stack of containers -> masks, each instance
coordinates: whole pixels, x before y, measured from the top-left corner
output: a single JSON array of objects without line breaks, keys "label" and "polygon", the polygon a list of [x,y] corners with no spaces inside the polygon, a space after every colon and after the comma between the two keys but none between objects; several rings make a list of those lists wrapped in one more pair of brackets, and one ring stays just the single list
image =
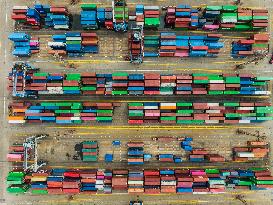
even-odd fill
[{"label": "stack of containers", "polygon": [[238,22],[237,11],[238,7],[235,5],[225,5],[223,6],[222,7],[222,11],[220,16],[220,20],[221,24],[220,27],[222,30],[230,30],[235,28],[235,24]]},{"label": "stack of containers", "polygon": [[232,57],[237,58],[242,58],[256,54],[260,54],[267,53],[269,49],[269,34],[254,34],[249,38],[245,39],[241,39],[238,41],[236,41],[232,42],[232,49],[231,53]]},{"label": "stack of containers", "polygon": [[193,178],[190,174],[189,170],[185,170],[179,169],[181,170],[176,169],[175,171],[175,175],[177,182],[176,188],[176,192],[179,194],[188,193],[192,193],[193,191]]},{"label": "stack of containers", "polygon": [[47,178],[47,188],[48,194],[63,194],[63,188],[62,190],[63,182],[63,177],[57,177],[51,176]]},{"label": "stack of containers", "polygon": [[22,162],[24,159],[24,148],[23,144],[14,144],[11,146],[9,146],[9,153],[7,155],[7,161],[10,162]]},{"label": "stack of containers", "polygon": [[71,33],[66,33],[62,35],[54,35],[52,36],[53,42],[48,42],[48,46],[52,48],[53,49],[47,52],[50,54],[57,55],[66,55],[66,54],[71,57],[74,57],[81,56],[85,53],[98,53],[98,38],[96,34],[97,33],[91,33],[69,32]]},{"label": "stack of containers", "polygon": [[32,29],[40,29],[44,27],[46,28],[50,28],[51,27],[55,29],[69,29],[70,25],[70,15],[66,7],[52,7],[48,5],[35,4],[33,9],[26,6],[14,6],[13,8],[13,12],[11,18],[15,20],[18,24],[28,27]]},{"label": "stack of containers", "polygon": [[173,170],[167,169],[165,170],[160,170],[160,174],[161,182],[160,180],[161,188],[161,193],[176,193],[176,188],[177,180],[176,182],[175,171]]},{"label": "stack of containers", "polygon": [[12,12],[11,18],[16,21],[17,24],[21,24],[24,26],[29,27],[32,29],[40,29],[42,26],[42,17],[43,19],[45,14],[43,10],[38,10],[38,6],[39,7],[43,9],[43,5],[35,5],[34,8],[30,8],[26,6],[14,6]]},{"label": "stack of containers", "polygon": [[226,184],[223,176],[220,176],[220,173],[218,169],[205,169],[206,175],[207,175],[209,179],[208,183],[210,192],[215,193],[223,193],[225,190]]},{"label": "stack of containers", "polygon": [[176,76],[174,75],[161,75],[160,78],[160,95],[173,95],[174,92],[173,92],[176,87]]},{"label": "stack of containers", "polygon": [[[178,124],[204,124],[211,123],[215,124],[220,123],[234,124],[241,123],[255,123],[269,120],[273,120],[273,117],[267,114],[273,113],[273,109],[270,103],[247,103],[238,102],[204,103],[185,103],[181,102],[175,103],[162,103],[146,102],[144,103],[130,103],[128,111],[130,116],[128,122],[130,124],[154,123],[161,122],[159,123]],[[129,113],[139,113],[134,116]]]},{"label": "stack of containers", "polygon": [[151,170],[144,170],[144,190],[145,194],[159,194],[160,192],[160,174],[159,170],[155,169]]},{"label": "stack of containers", "polygon": [[193,180],[192,189],[193,187],[193,192],[209,192],[210,190],[208,188],[208,183],[209,179],[205,171],[206,170],[190,170],[190,175],[192,176]]},{"label": "stack of containers", "polygon": [[104,26],[105,24],[105,8],[98,8],[97,11],[97,20],[99,24],[99,25]]},{"label": "stack of containers", "polygon": [[272,177],[270,171],[262,169],[255,169],[251,171],[255,172],[254,173],[254,177],[252,179],[253,185],[251,187],[252,190],[259,190],[272,189],[273,187],[273,175]]},{"label": "stack of containers", "polygon": [[268,10],[260,9],[256,10],[256,9],[252,10],[247,8],[239,8],[234,5],[225,5],[223,6],[207,6],[203,14],[203,18],[199,20],[199,24],[200,23],[204,30],[218,30],[219,28],[223,30],[233,30],[238,31],[255,30],[259,30],[267,28],[268,24]]},{"label": "stack of containers", "polygon": [[192,151],[192,145],[191,147],[192,139],[192,138],[187,137],[182,141],[181,142],[181,148],[185,150],[186,151]]},{"label": "stack of containers", "polygon": [[159,55],[158,50],[159,52],[159,36],[155,35],[153,36],[144,36],[144,57],[158,57]]},{"label": "stack of containers", "polygon": [[113,193],[112,192],[112,171],[110,170],[105,170],[104,175],[105,175],[104,180],[104,193],[109,194]]},{"label": "stack of containers", "polygon": [[166,124],[164,123],[169,124],[176,124],[176,113],[177,107],[176,103],[160,103],[159,106],[160,112],[161,110],[160,115],[160,122]]},{"label": "stack of containers", "polygon": [[205,155],[208,154],[208,151],[207,151],[203,149],[193,149],[191,152],[190,156],[189,154],[189,161],[192,162],[204,162],[205,160]]},{"label": "stack of containers", "polygon": [[97,173],[96,180],[96,186],[94,186],[98,189],[96,190],[103,192],[104,190],[104,178],[105,174],[104,173],[104,169],[98,169],[96,175]]},{"label": "stack of containers", "polygon": [[97,162],[98,160],[98,145],[97,141],[86,141],[82,142],[82,161],[87,162]]},{"label": "stack of containers", "polygon": [[45,20],[45,28],[53,27],[55,29],[64,29],[66,30],[70,28],[70,15],[66,7],[58,6],[60,7],[55,6],[57,7],[50,7],[50,11],[48,12],[46,17]]},{"label": "stack of containers", "polygon": [[145,73],[144,76],[144,83],[145,87],[144,94],[147,95],[159,95],[160,93],[159,86],[160,88],[160,74],[152,73]]},{"label": "stack of containers", "polygon": [[198,16],[198,10],[194,9],[193,9],[188,5],[182,5],[182,4],[175,7],[168,7],[167,10],[165,18],[165,25],[169,26],[176,29],[176,30],[180,30],[197,29],[198,27],[198,21],[199,17]]},{"label": "stack of containers", "polygon": [[128,149],[128,165],[143,165],[144,163],[144,143],[142,142],[129,142],[127,143]]},{"label": "stack of containers", "polygon": [[145,84],[144,83],[144,74],[129,74],[128,81],[129,82],[128,85],[128,94],[131,95],[143,95],[144,93]]},{"label": "stack of containers", "polygon": [[205,159],[209,161],[210,162],[224,162],[225,160],[226,159],[222,156],[218,154],[207,154],[206,156],[205,154]]},{"label": "stack of containers", "polygon": [[[81,26],[86,30],[92,30],[100,28],[98,26],[97,19],[99,16],[97,14],[97,5],[95,4],[81,4],[81,8],[82,10],[80,14],[81,18]],[[101,19],[101,14],[100,17]]]},{"label": "stack of containers", "polygon": [[236,161],[245,161],[256,160],[260,160],[266,157],[268,157],[269,150],[268,145],[268,143],[263,141],[248,141],[247,144],[247,146],[239,147],[234,147],[233,150],[233,160]]},{"label": "stack of containers", "polygon": [[253,17],[252,26],[254,30],[257,30],[266,29],[268,26],[268,21],[269,17],[268,14],[268,10],[264,9],[256,9],[252,10],[252,19]]},{"label": "stack of containers", "polygon": [[124,170],[126,169],[122,170],[113,170],[112,183],[112,190],[115,191],[123,191],[121,192],[126,191],[127,193],[128,185],[128,170]]},{"label": "stack of containers", "polygon": [[207,34],[207,36],[178,36],[177,37],[175,33],[161,33],[160,38],[160,56],[167,57],[171,56],[182,57],[203,57],[216,57],[219,52],[221,48],[223,48],[224,44],[220,42],[219,41],[222,35],[220,34]]},{"label": "stack of containers", "polygon": [[159,154],[159,161],[162,162],[174,162],[174,155],[172,154]]},{"label": "stack of containers", "polygon": [[144,26],[144,5],[141,5],[137,4],[136,7],[136,25],[140,26]]},{"label": "stack of containers", "polygon": [[26,182],[25,184],[25,179],[24,179],[26,174],[24,172],[10,171],[6,179],[6,184],[8,185],[7,190],[8,193],[12,193],[16,194],[23,193],[27,192],[29,188],[29,186]]},{"label": "stack of containers", "polygon": [[113,16],[112,9],[111,7],[109,8],[105,8],[105,25],[106,29],[111,30],[113,30]]},{"label": "stack of containers", "polygon": [[160,15],[159,6],[144,6],[144,27],[147,28],[158,28],[160,24]]},{"label": "stack of containers", "polygon": [[97,193],[96,182],[96,170],[85,170],[81,172],[80,171],[80,175],[81,179],[80,178],[81,184],[81,192],[85,193],[86,194],[95,194]]},{"label": "stack of containers", "polygon": [[159,56],[162,57],[173,57],[175,53],[176,49],[176,34],[174,33],[169,33],[171,32],[165,33],[166,32],[161,32],[160,35],[160,49]]},{"label": "stack of containers", "polygon": [[63,185],[63,192],[66,194],[76,194],[80,193],[80,173],[78,171],[74,171],[73,170],[69,171],[65,171],[63,175],[64,176]]},{"label": "stack of containers", "polygon": [[47,185],[47,181],[48,173],[32,173],[31,182],[31,190],[32,194],[48,194]]},{"label": "stack of containers", "polygon": [[20,103],[12,103],[10,106],[10,110],[9,123],[32,123],[51,122],[61,124],[68,124],[97,121],[98,122],[105,122],[109,123],[112,122],[113,116],[113,111],[114,107],[112,103],[102,103],[80,102],[54,102],[56,103],[47,102],[35,103],[24,102]]},{"label": "stack of containers", "polygon": [[8,37],[14,44],[14,49],[11,53],[15,56],[22,57],[28,57],[32,55],[30,54],[34,54],[39,52],[39,46],[40,46],[38,38],[33,38],[29,35],[25,33],[11,33]]},{"label": "stack of containers", "polygon": [[144,175],[143,171],[129,171],[128,178],[128,193],[144,193]]},{"label": "stack of containers", "polygon": [[116,72],[118,73],[113,73],[112,76],[113,81],[112,84],[112,95],[127,95],[128,93],[127,89],[128,85],[128,75],[130,74],[123,72]]},{"label": "stack of containers", "polygon": [[123,23],[128,24],[129,18],[129,8],[125,5],[122,4],[127,4],[123,1],[117,0],[119,1],[121,1],[116,3],[115,2],[114,13],[114,20],[116,24],[116,25],[123,24]]}]

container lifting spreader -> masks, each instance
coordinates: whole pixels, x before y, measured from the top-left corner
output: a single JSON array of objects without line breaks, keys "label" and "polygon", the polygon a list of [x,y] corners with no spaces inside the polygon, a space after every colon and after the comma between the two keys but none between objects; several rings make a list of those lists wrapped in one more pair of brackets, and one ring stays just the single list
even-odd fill
[{"label": "container lifting spreader", "polygon": [[128,28],[128,7],[127,9],[125,0],[112,0],[112,6],[113,22],[114,30],[117,32],[127,32]]},{"label": "container lifting spreader", "polygon": [[132,28],[131,31],[129,38],[129,48],[130,52],[129,56],[130,58],[130,62],[135,64],[139,64],[143,62],[143,58],[144,54],[143,49],[144,51],[143,40],[144,39],[143,32],[143,26],[136,26]]}]

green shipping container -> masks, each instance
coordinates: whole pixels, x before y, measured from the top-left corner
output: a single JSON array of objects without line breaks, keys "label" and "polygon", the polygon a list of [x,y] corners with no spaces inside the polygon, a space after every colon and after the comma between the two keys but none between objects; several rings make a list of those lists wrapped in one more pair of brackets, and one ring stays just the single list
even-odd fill
[{"label": "green shipping container", "polygon": [[84,86],[86,87],[81,87],[81,90],[84,91],[96,91],[97,88],[93,86]]},{"label": "green shipping container", "polygon": [[178,102],[177,105],[179,107],[185,107],[192,106],[192,103],[188,103]]},{"label": "green shipping container", "polygon": [[190,114],[194,112],[194,111],[189,109],[187,110],[177,110],[177,113],[180,114]]},{"label": "green shipping container", "polygon": [[219,170],[220,169],[205,169],[205,172],[208,174],[216,174],[220,173]]},{"label": "green shipping container", "polygon": [[112,95],[128,95],[128,91],[112,91]]},{"label": "green shipping container", "polygon": [[160,120],[163,121],[171,121],[176,120],[176,117],[174,116],[170,116],[172,117],[160,117]]},{"label": "green shipping container", "polygon": [[134,102],[132,103],[128,103],[128,106],[133,106],[134,107],[141,106],[145,105],[142,103],[138,103]]},{"label": "green shipping container", "polygon": [[208,94],[211,95],[222,95],[223,93],[223,91],[209,91]]},{"label": "green shipping container", "polygon": [[97,9],[97,5],[95,4],[81,4],[81,9],[84,10],[96,10]]},{"label": "green shipping container", "polygon": [[32,189],[31,192],[33,194],[48,194],[48,191],[46,190],[36,190]]},{"label": "green shipping container", "polygon": [[224,106],[232,107],[236,107],[240,105],[239,103],[230,102],[226,102],[225,104],[224,102]]}]

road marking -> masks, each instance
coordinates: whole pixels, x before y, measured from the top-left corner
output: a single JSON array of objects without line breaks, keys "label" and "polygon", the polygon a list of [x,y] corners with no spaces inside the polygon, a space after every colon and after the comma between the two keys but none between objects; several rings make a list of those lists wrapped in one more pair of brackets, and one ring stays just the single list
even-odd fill
[{"label": "road marking", "polygon": [[55,129],[85,129],[90,130],[88,129],[106,130],[129,130],[127,129],[136,130],[142,129],[151,130],[181,130],[192,129],[192,130],[196,129],[200,130],[201,129],[239,129],[237,128],[244,129],[262,129],[265,127],[261,126],[230,126],[226,125],[220,126],[212,126],[214,125],[208,126],[96,126],[92,126],[88,125],[90,126],[53,126],[48,128]]}]

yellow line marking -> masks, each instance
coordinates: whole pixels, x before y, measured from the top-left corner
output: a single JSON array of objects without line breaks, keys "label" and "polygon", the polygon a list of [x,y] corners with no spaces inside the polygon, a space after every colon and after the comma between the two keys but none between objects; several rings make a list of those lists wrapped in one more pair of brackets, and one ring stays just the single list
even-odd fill
[{"label": "yellow line marking", "polygon": [[154,129],[163,130],[177,130],[196,129],[235,129],[239,128],[244,129],[262,129],[265,127],[261,126],[230,126],[226,125],[220,126],[177,126],[93,126],[89,125],[91,126],[56,126],[50,127],[48,128],[65,129],[85,129],[90,130],[88,129],[106,130],[129,130],[127,129],[136,130],[142,129],[149,130],[156,130]]}]

